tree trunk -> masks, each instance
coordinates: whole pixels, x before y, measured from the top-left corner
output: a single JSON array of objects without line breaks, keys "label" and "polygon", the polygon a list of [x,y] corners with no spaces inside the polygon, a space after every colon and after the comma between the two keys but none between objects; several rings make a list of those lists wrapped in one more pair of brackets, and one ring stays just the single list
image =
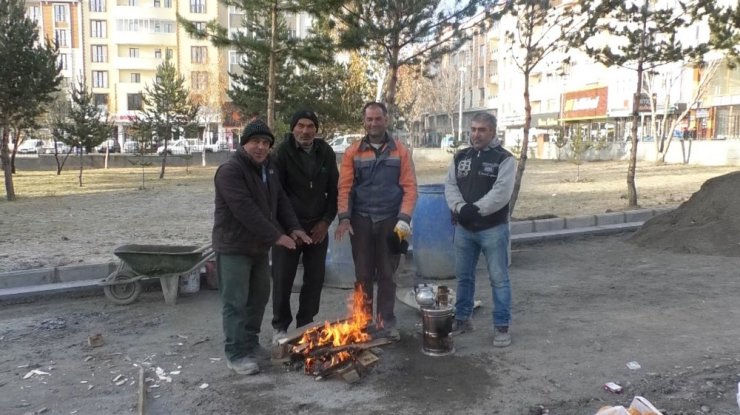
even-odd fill
[{"label": "tree trunk", "polygon": [[163,179],[165,173],[166,159],[167,161],[168,151],[168,141],[169,141],[168,137],[165,137],[164,144],[163,158],[162,161],[160,174],[159,179]]},{"label": "tree trunk", "polygon": [[633,124],[631,130],[631,144],[630,157],[628,167],[627,181],[628,201],[628,207],[637,207],[637,194],[635,182],[637,155],[637,148],[639,141],[637,138],[638,133],[639,111],[640,85],[641,87],[643,72],[643,63],[641,60],[638,64],[637,75],[637,85],[636,92],[633,97]]},{"label": "tree trunk", "polygon": [[16,196],[14,190],[12,174],[9,155],[10,151],[8,146],[9,140],[9,132],[7,127],[2,127],[2,141],[0,144],[0,161],[2,165],[4,173],[6,194],[6,198],[8,201],[12,201],[16,200]]},{"label": "tree trunk", "polygon": [[79,186],[81,187],[83,186],[82,183],[83,165],[84,161],[83,155],[83,151],[81,150],[79,155],[80,161],[80,167],[79,174],[78,179],[79,177]]},{"label": "tree trunk", "polygon": [[398,64],[399,48],[394,48],[391,53],[389,64],[390,74],[389,74],[385,97],[385,101],[389,114],[389,128],[394,129],[398,116],[398,112],[396,106],[396,99],[398,79]]},{"label": "tree trunk", "polygon": [[267,95],[267,125],[272,130],[274,126],[275,115],[276,83],[276,62],[277,58],[276,53],[278,33],[278,7],[277,0],[274,0],[271,6],[271,27],[270,46]]},{"label": "tree trunk", "polygon": [[523,130],[524,135],[521,148],[520,160],[517,166],[514,187],[509,204],[509,216],[511,217],[517,202],[522,180],[526,165],[528,149],[529,133],[531,121],[531,107],[529,91],[529,79],[530,71],[528,70],[524,72],[524,90],[525,116]]},{"label": "tree trunk", "polygon": [[17,173],[15,163],[15,161],[18,149],[21,143],[20,141],[19,143],[20,136],[20,132],[17,128],[16,130],[15,137],[15,144],[10,156],[10,162],[12,175]]}]

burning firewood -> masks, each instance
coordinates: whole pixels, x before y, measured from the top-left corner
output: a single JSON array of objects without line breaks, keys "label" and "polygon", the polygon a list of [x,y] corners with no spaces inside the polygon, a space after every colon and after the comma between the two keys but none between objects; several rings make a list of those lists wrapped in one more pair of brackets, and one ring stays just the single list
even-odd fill
[{"label": "burning firewood", "polygon": [[293,332],[279,342],[278,348],[290,357],[292,364],[302,364],[305,373],[321,379],[337,375],[349,383],[355,382],[370,371],[379,359],[375,354],[371,353],[368,349],[392,343],[390,339],[378,336],[385,332],[367,324],[373,319],[366,309],[366,297],[360,284],[356,284],[349,303],[350,315],[347,319],[332,322],[314,323]]}]

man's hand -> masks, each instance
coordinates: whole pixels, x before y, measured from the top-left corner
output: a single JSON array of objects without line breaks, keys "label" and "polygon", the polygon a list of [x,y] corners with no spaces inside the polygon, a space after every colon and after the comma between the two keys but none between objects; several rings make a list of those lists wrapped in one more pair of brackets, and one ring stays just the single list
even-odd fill
[{"label": "man's hand", "polygon": [[402,219],[399,219],[396,225],[395,226],[394,231],[399,237],[399,239],[408,239],[408,238],[411,234],[411,228],[409,224],[409,223]]},{"label": "man's hand", "polygon": [[327,235],[328,231],[329,224],[323,220],[321,220],[315,224],[310,231],[310,235],[311,239],[314,244],[319,244],[323,242]]},{"label": "man's hand", "polygon": [[293,238],[298,245],[299,246],[304,243],[307,244],[311,244],[312,242],[311,238],[302,230],[296,230],[292,231],[290,236]]},{"label": "man's hand", "polygon": [[286,235],[281,235],[275,244],[275,245],[283,247],[289,249],[293,250],[296,249],[296,244],[294,240],[290,237]]},{"label": "man's hand", "polygon": [[339,223],[335,232],[335,240],[340,241],[346,232],[349,232],[350,235],[354,235],[353,229],[352,227],[349,219],[342,219]]},{"label": "man's hand", "polygon": [[473,204],[468,203],[463,206],[459,211],[458,217],[458,221],[461,225],[466,226],[470,225],[477,220],[481,218],[479,212],[479,208]]}]

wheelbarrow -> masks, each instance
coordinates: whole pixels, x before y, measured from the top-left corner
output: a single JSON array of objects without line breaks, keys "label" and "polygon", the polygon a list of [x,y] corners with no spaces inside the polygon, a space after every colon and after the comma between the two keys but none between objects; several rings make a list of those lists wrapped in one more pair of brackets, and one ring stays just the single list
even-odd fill
[{"label": "wheelbarrow", "polygon": [[200,268],[204,263],[213,258],[215,254],[210,244],[201,246],[140,245],[131,244],[119,246],[114,250],[114,254],[121,260],[116,270],[98,283],[104,287],[104,293],[109,300],[120,305],[127,305],[137,300],[142,290],[142,281],[156,279],[160,280],[166,304],[175,304],[177,299],[179,283],[179,276]]}]

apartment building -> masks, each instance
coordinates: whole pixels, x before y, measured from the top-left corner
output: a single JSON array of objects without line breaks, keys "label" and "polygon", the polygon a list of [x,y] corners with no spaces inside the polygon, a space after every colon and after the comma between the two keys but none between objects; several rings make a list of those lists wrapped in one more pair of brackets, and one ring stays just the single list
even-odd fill
[{"label": "apartment building", "polygon": [[26,0],[26,15],[38,24],[40,40],[56,41],[59,47],[59,63],[62,69],[63,83],[63,89],[72,86],[78,77],[82,76],[84,63],[83,54],[83,47],[82,2],[78,0],[62,0],[54,1]]}]

